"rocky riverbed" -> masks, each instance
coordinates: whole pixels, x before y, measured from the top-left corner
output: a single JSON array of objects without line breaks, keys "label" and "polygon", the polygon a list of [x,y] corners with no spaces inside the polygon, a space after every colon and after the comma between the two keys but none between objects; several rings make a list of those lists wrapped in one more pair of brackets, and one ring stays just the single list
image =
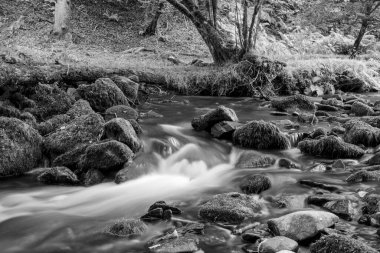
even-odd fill
[{"label": "rocky riverbed", "polygon": [[41,84],[4,92],[0,104],[0,146],[2,153],[0,161],[0,242],[5,252],[281,252],[348,252],[377,252],[380,248],[380,104],[377,97],[350,94],[326,95],[322,98],[313,98],[300,95],[273,99],[265,102],[249,98],[152,97],[147,101],[147,91],[142,89],[136,76],[113,76],[75,87]]}]

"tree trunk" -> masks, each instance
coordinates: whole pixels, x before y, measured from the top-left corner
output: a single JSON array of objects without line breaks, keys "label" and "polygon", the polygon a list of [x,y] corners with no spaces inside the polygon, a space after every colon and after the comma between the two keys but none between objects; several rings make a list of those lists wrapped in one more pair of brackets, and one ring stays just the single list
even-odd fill
[{"label": "tree trunk", "polygon": [[145,30],[143,34],[145,36],[152,36],[156,34],[157,29],[158,21],[161,15],[162,14],[165,7],[165,2],[160,2],[156,13],[152,20]]},{"label": "tree trunk", "polygon": [[369,21],[372,11],[372,7],[373,3],[366,3],[365,10],[365,16],[362,20],[362,22],[360,30],[358,35],[354,43],[352,51],[350,58],[354,58],[359,50],[360,44],[364,36],[369,25]]},{"label": "tree trunk", "polygon": [[54,22],[52,34],[61,38],[69,31],[70,24],[71,8],[71,0],[57,0],[55,5],[54,18]]}]

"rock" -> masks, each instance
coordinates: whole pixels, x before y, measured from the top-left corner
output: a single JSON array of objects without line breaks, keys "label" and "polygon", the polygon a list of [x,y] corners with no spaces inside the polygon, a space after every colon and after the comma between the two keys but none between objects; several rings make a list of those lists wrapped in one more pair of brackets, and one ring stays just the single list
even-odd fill
[{"label": "rock", "polygon": [[142,127],[140,125],[136,120],[131,119],[127,120],[129,121],[135,131],[137,135],[139,135],[143,133]]},{"label": "rock", "polygon": [[120,142],[113,140],[109,141],[106,141],[89,145],[87,148],[85,153],[81,160],[81,168],[85,170],[92,169],[97,169],[104,173],[108,172],[112,170],[120,170],[124,163],[131,161],[134,155],[128,146]]},{"label": "rock", "polygon": [[277,196],[271,200],[272,204],[277,208],[282,209],[282,208],[295,209],[301,209],[305,207],[305,200],[307,196],[303,194],[304,195],[298,195],[290,194],[284,193],[286,194],[280,194],[280,196]]},{"label": "rock", "polygon": [[374,127],[379,128],[380,128],[380,116],[363,116],[365,117],[361,117],[360,120]]},{"label": "rock", "polygon": [[378,253],[378,251],[370,247],[365,243],[361,241],[346,236],[335,234],[330,234],[332,235],[327,235],[323,237],[316,242],[311,245],[310,249],[311,253]]},{"label": "rock", "polygon": [[354,173],[347,178],[346,181],[350,183],[366,182],[373,181],[380,181],[380,171],[368,171],[362,170]]},{"label": "rock", "polygon": [[306,140],[302,141],[298,144],[298,148],[304,153],[311,155],[327,158],[335,159],[340,158],[359,158],[363,156],[365,152],[363,149],[354,145],[346,143],[339,138],[334,136],[328,136],[318,140]]},{"label": "rock", "polygon": [[80,145],[92,143],[97,141],[101,136],[103,132],[103,127],[104,121],[102,117],[98,114],[92,113],[75,119],[68,123],[60,127],[60,128],[46,136],[44,143],[45,148],[49,153],[57,155],[62,154]]},{"label": "rock", "polygon": [[211,129],[211,134],[214,138],[225,139],[232,139],[233,134],[238,127],[242,126],[242,124],[237,122],[229,121],[223,121],[214,125]]},{"label": "rock", "polygon": [[116,84],[126,97],[132,104],[136,104],[137,103],[139,86],[138,82],[133,81],[127,77],[115,75],[111,77],[112,81]]},{"label": "rock", "polygon": [[308,111],[313,111],[317,108],[316,107],[312,101],[307,97],[302,95],[294,95],[292,96],[280,99],[273,99],[272,102],[272,107],[275,108],[280,111],[285,111],[288,109],[297,109]]},{"label": "rock", "polygon": [[274,124],[280,128],[287,129],[299,129],[300,127],[301,126],[297,123],[295,123],[290,120],[272,120],[274,121],[269,121]]},{"label": "rock", "polygon": [[89,145],[80,145],[76,147],[57,157],[53,160],[52,166],[56,167],[61,166],[67,167],[73,171],[75,171],[79,169],[79,165],[81,158],[85,153],[88,146]]},{"label": "rock", "polygon": [[327,171],[327,167],[325,165],[321,164],[316,164],[307,169],[307,171],[312,172],[320,173],[325,172]]},{"label": "rock", "polygon": [[363,199],[365,203],[362,209],[362,213],[364,214],[373,215],[379,212],[380,212],[380,194],[372,193],[367,193],[364,197]]},{"label": "rock", "polygon": [[233,192],[229,193],[220,194],[216,195],[204,204],[200,206],[199,215],[202,219],[207,220],[213,222],[218,222],[239,223],[248,218],[256,217],[261,215],[262,208],[262,203],[260,202],[253,196]]},{"label": "rock", "polygon": [[370,165],[380,165],[380,152],[377,153],[366,162]]},{"label": "rock", "polygon": [[315,139],[321,136],[325,136],[327,135],[327,131],[323,128],[318,128],[316,129],[310,134],[310,138]]},{"label": "rock", "polygon": [[298,248],[298,243],[295,241],[286,237],[282,236],[278,236],[264,240],[259,246],[259,250],[257,250],[261,253],[276,253],[282,250],[287,250],[297,252]]},{"label": "rock", "polygon": [[293,163],[293,162],[288,159],[284,158],[281,158],[278,163],[279,167],[283,167],[289,169],[293,168],[297,168],[297,165]]},{"label": "rock", "polygon": [[372,147],[376,146],[380,144],[380,129],[378,128],[373,127],[366,123],[358,120],[351,120],[344,124],[344,129],[345,127],[346,131],[344,138],[345,141],[354,144],[359,145],[361,144],[368,147]]},{"label": "rock", "polygon": [[167,253],[188,252],[198,252],[199,250],[199,239],[196,237],[192,235],[185,235],[187,236],[177,238],[173,238],[159,241],[158,243],[149,247],[149,251],[155,253]]},{"label": "rock", "polygon": [[246,151],[241,154],[241,155],[236,165],[237,168],[241,168],[245,169],[250,168],[250,169],[259,168],[263,168],[271,166],[275,164],[276,160],[275,158],[270,156],[266,156],[260,153],[253,151]]},{"label": "rock", "polygon": [[38,131],[33,128],[29,125],[16,118],[12,118],[0,117],[0,154],[1,152],[0,161],[0,177],[19,175],[32,169],[36,166],[42,157],[42,144],[43,140]]},{"label": "rock", "polygon": [[192,126],[196,131],[200,131],[204,130],[209,131],[213,125],[223,121],[230,121],[237,122],[238,120],[235,111],[231,109],[224,106],[219,106],[215,109],[203,115],[195,117],[191,122]]},{"label": "rock", "polygon": [[261,239],[261,236],[255,233],[245,232],[242,236],[243,241],[251,243],[257,243],[255,242]]},{"label": "rock", "polygon": [[257,175],[250,175],[243,178],[239,186],[242,191],[247,194],[259,194],[263,191],[268,190],[271,186],[271,182],[269,178],[267,176],[261,175],[255,174]]},{"label": "rock", "polygon": [[128,100],[123,93],[111,79],[107,78],[101,78],[96,80],[94,84],[88,85],[80,85],[77,90],[80,96],[84,99],[88,101],[93,109],[98,112],[105,112],[109,108],[116,105],[129,105]]},{"label": "rock", "polygon": [[158,208],[160,208],[164,211],[169,210],[171,210],[174,215],[179,215],[183,212],[178,208],[173,206],[168,205],[165,201],[157,201],[149,207],[148,212]]},{"label": "rock", "polygon": [[139,116],[138,112],[134,109],[128,106],[124,105],[117,105],[107,109],[105,112],[105,120],[108,121],[115,118],[122,118],[128,120],[132,120],[130,119],[137,120]]},{"label": "rock", "polygon": [[154,167],[151,163],[147,162],[143,162],[139,163],[131,162],[133,163],[128,163],[124,165],[123,169],[117,172],[116,176],[115,177],[115,183],[120,184],[120,183],[135,179],[143,175],[145,175],[153,171]]},{"label": "rock", "polygon": [[69,116],[65,114],[59,114],[61,115],[56,115],[49,119],[49,120],[42,122],[36,126],[41,135],[46,135],[54,131],[59,127],[64,124],[69,122],[71,120]]},{"label": "rock", "polygon": [[73,119],[86,115],[94,113],[94,112],[90,105],[88,101],[80,99],[81,100],[76,101],[72,107],[67,111],[66,115]]},{"label": "rock", "polygon": [[322,99],[321,104],[328,105],[332,106],[337,107],[343,106],[343,102],[342,101],[335,98],[329,98],[325,100],[323,100]]},{"label": "rock", "polygon": [[332,115],[324,111],[316,111],[315,114],[316,117],[329,117]]},{"label": "rock", "polygon": [[331,133],[338,134],[336,135],[343,134],[344,134],[346,130],[344,129],[346,128],[336,126],[331,129]]},{"label": "rock", "polygon": [[340,110],[336,107],[331,105],[323,104],[316,104],[317,108],[317,110],[324,111],[337,111]]},{"label": "rock", "polygon": [[316,114],[304,113],[299,113],[298,117],[297,118],[298,122],[303,123],[305,123],[313,125],[317,124],[319,120],[318,119],[315,115]]},{"label": "rock", "polygon": [[278,116],[290,116],[290,114],[286,112],[273,111],[269,113],[271,114],[269,115]]},{"label": "rock", "polygon": [[314,205],[322,207],[322,206],[328,202],[337,201],[341,201],[346,199],[346,197],[342,195],[338,194],[330,193],[325,193],[323,194],[317,194],[309,196],[306,200],[307,203],[311,205]]},{"label": "rock", "polygon": [[299,181],[300,184],[312,187],[314,187],[330,191],[337,191],[342,189],[342,187],[334,185],[322,183],[311,180],[306,180],[304,179]]},{"label": "rock", "polygon": [[350,200],[344,199],[346,200],[338,200],[330,201],[324,204],[323,207],[324,208],[333,213],[344,219],[348,220],[352,220],[352,219],[355,214],[355,210]]},{"label": "rock", "polygon": [[106,138],[116,140],[125,144],[134,152],[138,152],[141,148],[142,147],[142,143],[138,137],[133,127],[130,123],[130,122],[122,118],[116,118],[107,122],[104,126],[104,135]]},{"label": "rock", "polygon": [[361,102],[357,101],[353,103],[351,109],[351,113],[352,113],[356,116],[371,116],[374,112],[374,110],[369,106]]},{"label": "rock", "polygon": [[85,175],[84,176],[84,185],[86,186],[90,186],[98,184],[100,184],[103,180],[105,178],[103,174],[99,170],[95,169],[90,169],[92,170],[87,171]]},{"label": "rock", "polygon": [[288,138],[278,129],[278,127],[271,123],[266,122],[261,120],[262,121],[252,121],[240,127],[236,130],[233,135],[233,143],[236,145],[241,146],[245,148],[262,149],[288,149],[290,146],[290,142]]},{"label": "rock", "polygon": [[132,239],[140,236],[145,233],[148,229],[147,225],[142,221],[137,219],[124,219],[126,218],[115,221],[111,226],[110,226],[106,229],[106,233],[108,233],[112,235],[122,237],[126,237]]},{"label": "rock", "polygon": [[67,94],[71,99],[76,101],[80,99],[80,95],[78,93],[76,88],[69,87],[71,88],[68,88],[66,92]]},{"label": "rock", "polygon": [[69,169],[65,167],[53,167],[43,172],[37,177],[38,181],[43,182],[41,183],[56,185],[56,184],[61,185],[75,185],[79,183],[79,181],[76,175]]},{"label": "rock", "polygon": [[298,242],[313,238],[319,234],[321,230],[332,226],[340,220],[337,215],[323,211],[319,211],[312,210],[308,211],[300,211],[288,214],[275,219],[268,220],[268,225],[271,231],[276,235],[280,236],[284,236],[294,240]]}]

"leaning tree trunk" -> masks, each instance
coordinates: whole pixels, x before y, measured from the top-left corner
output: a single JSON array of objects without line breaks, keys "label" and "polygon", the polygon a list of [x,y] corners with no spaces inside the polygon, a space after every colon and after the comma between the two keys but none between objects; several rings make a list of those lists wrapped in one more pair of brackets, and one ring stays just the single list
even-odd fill
[{"label": "leaning tree trunk", "polygon": [[71,0],[57,0],[55,5],[54,18],[54,24],[52,34],[61,38],[62,37],[69,31],[70,24],[71,10]]},{"label": "leaning tree trunk", "polygon": [[152,36],[156,34],[158,22],[159,19],[162,14],[165,7],[165,2],[160,2],[156,13],[152,20],[145,30],[143,34],[145,36]]}]

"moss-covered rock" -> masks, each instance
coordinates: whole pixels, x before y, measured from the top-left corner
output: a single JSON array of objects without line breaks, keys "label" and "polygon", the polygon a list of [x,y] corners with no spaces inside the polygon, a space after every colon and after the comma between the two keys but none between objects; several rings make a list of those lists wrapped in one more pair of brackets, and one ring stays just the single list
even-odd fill
[{"label": "moss-covered rock", "polygon": [[218,222],[239,223],[248,218],[260,216],[263,208],[262,203],[254,197],[249,195],[233,192],[229,193],[220,194],[216,195],[200,207],[199,215],[202,219],[214,222]]},{"label": "moss-covered rock", "polygon": [[77,101],[76,101],[72,107],[67,111],[66,115],[67,115],[72,119],[73,119],[86,115],[93,113],[95,113],[94,112],[90,105],[88,101],[81,99]]},{"label": "moss-covered rock", "polygon": [[115,75],[111,77],[112,81],[116,84],[127,98],[132,104],[136,104],[138,98],[139,84],[139,83],[133,81],[127,77]]},{"label": "moss-covered rock", "polygon": [[358,145],[363,144],[361,145],[372,147],[376,146],[380,144],[380,129],[372,126],[366,123],[359,120],[351,120],[349,121],[343,125],[346,130],[346,132],[344,138],[345,141],[354,144]]},{"label": "moss-covered rock", "polygon": [[211,127],[216,124],[223,121],[230,121],[237,122],[238,120],[235,111],[231,109],[224,106],[218,106],[217,108],[203,115],[195,117],[192,121],[191,123],[193,128],[197,131],[201,131],[203,130],[210,131]]},{"label": "moss-covered rock", "polygon": [[374,112],[374,110],[369,106],[361,102],[357,101],[353,103],[351,109],[351,113],[352,113],[356,116],[371,116]]},{"label": "moss-covered rock", "polygon": [[83,182],[85,186],[90,186],[94,185],[99,184],[102,182],[105,177],[101,171],[95,169],[91,169],[86,172],[83,179]]},{"label": "moss-covered rock", "polygon": [[236,167],[246,169],[263,168],[271,166],[275,164],[276,160],[274,157],[265,155],[256,151],[245,151],[240,155],[239,159],[236,164]]},{"label": "moss-covered rock", "polygon": [[233,143],[236,145],[241,146],[245,148],[262,149],[286,149],[290,147],[290,142],[288,138],[280,131],[278,127],[271,123],[263,121],[252,121],[236,129],[233,135]]},{"label": "moss-covered rock", "polygon": [[239,186],[242,191],[247,194],[258,194],[270,188],[271,186],[271,182],[269,178],[267,176],[263,175],[256,174],[254,175],[250,175],[243,178]]},{"label": "moss-covered rock", "polygon": [[327,98],[329,99],[325,99],[320,102],[322,104],[338,107],[343,106],[343,102],[342,101],[337,99],[338,98]]},{"label": "moss-covered rock", "polygon": [[320,157],[335,159],[340,158],[359,158],[364,155],[365,151],[359,147],[352,144],[346,143],[339,138],[334,136],[328,136],[318,140],[307,140],[301,141],[298,145],[298,147],[303,153]]},{"label": "moss-covered rock", "polygon": [[127,219],[123,218],[114,222],[115,223],[111,225],[106,229],[106,233],[117,236],[122,237],[134,238],[140,236],[148,230],[148,228],[146,224],[142,221],[138,219]]},{"label": "moss-covered rock", "polygon": [[36,128],[37,128],[41,135],[46,135],[54,131],[60,126],[64,124],[69,122],[71,120],[69,116],[65,114],[60,114],[54,116],[48,120],[45,121],[38,124]]},{"label": "moss-covered rock", "polygon": [[96,80],[94,84],[88,85],[83,85],[79,86],[77,90],[80,96],[84,99],[88,101],[93,109],[98,112],[105,112],[109,108],[116,105],[129,105],[128,100],[123,93],[111,79],[107,78],[101,78]]},{"label": "moss-covered rock", "polygon": [[291,252],[297,252],[298,248],[298,243],[295,241],[286,237],[281,236],[278,236],[264,240],[262,243],[260,243],[258,252],[263,253],[277,253],[282,251]]},{"label": "moss-covered rock", "polygon": [[37,166],[39,161],[42,157],[42,138],[38,132],[29,125],[15,118],[0,117],[0,154],[1,152],[0,161],[0,177],[19,175],[32,169]]},{"label": "moss-covered rock", "polygon": [[377,153],[367,161],[368,165],[380,165],[380,152]]},{"label": "moss-covered rock", "polygon": [[363,116],[365,117],[361,117],[360,120],[374,127],[380,128],[380,116]]},{"label": "moss-covered rock", "polygon": [[276,110],[285,111],[289,109],[298,109],[308,111],[312,111],[316,110],[316,106],[314,104],[307,96],[301,95],[294,95],[284,98],[274,99],[270,102],[272,102],[272,107],[278,109]]},{"label": "moss-covered rock", "polygon": [[52,166],[56,167],[61,166],[67,167],[73,171],[79,169],[79,165],[81,158],[85,153],[88,146],[88,144],[82,144],[72,149],[57,157],[53,160]]},{"label": "moss-covered rock", "polygon": [[242,124],[237,122],[227,121],[223,121],[214,125],[211,129],[211,134],[214,138],[225,139],[232,139],[233,134],[238,127],[242,126]]},{"label": "moss-covered rock", "polygon": [[115,118],[122,118],[128,120],[132,120],[130,119],[137,120],[139,116],[139,115],[137,111],[129,106],[123,105],[117,105],[107,109],[105,113],[105,120],[108,121]]},{"label": "moss-covered rock", "polygon": [[56,185],[56,184],[61,185],[74,185],[79,183],[79,181],[76,175],[69,169],[65,167],[52,167],[43,172],[37,177],[38,181],[43,182],[41,183]]},{"label": "moss-covered rock", "polygon": [[370,171],[360,170],[362,171],[358,171],[350,175],[346,180],[347,182],[354,183],[361,182],[376,181],[380,181],[380,171]]},{"label": "moss-covered rock", "polygon": [[370,247],[365,243],[361,241],[346,236],[335,234],[330,234],[323,237],[313,244],[311,245],[310,249],[311,253],[378,253],[378,251]]},{"label": "moss-covered rock", "polygon": [[62,154],[80,145],[96,142],[101,136],[103,132],[103,128],[104,120],[99,114],[93,113],[83,116],[79,117],[64,125],[52,133],[46,136],[44,143],[45,149],[53,156]]}]

